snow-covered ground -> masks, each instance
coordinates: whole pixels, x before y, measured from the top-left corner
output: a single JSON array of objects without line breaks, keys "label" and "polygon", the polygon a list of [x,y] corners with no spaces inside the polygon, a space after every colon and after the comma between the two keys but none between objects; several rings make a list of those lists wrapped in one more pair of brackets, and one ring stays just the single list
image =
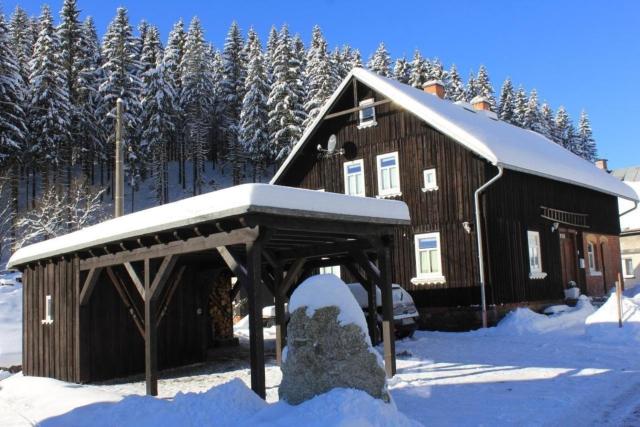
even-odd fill
[{"label": "snow-covered ground", "polygon": [[[299,425],[384,426],[411,425],[412,420],[428,425],[503,425],[640,426],[640,295],[624,297],[623,306],[624,328],[617,328],[617,304],[613,298],[597,311],[584,299],[573,309],[556,310],[558,314],[547,316],[520,309],[513,312],[496,328],[464,333],[417,332],[414,339],[397,342],[398,373],[389,386],[397,410],[354,390],[335,390],[294,408],[277,400],[277,389],[281,376],[272,359],[267,365],[267,403],[260,401],[248,390],[249,374],[245,340],[237,355],[208,364],[164,373],[159,385],[160,398],[145,398],[142,378],[123,383],[80,386],[48,379],[24,377],[18,373],[0,381],[0,425],[142,425]],[[246,333],[241,323],[235,330],[239,337]]]}]

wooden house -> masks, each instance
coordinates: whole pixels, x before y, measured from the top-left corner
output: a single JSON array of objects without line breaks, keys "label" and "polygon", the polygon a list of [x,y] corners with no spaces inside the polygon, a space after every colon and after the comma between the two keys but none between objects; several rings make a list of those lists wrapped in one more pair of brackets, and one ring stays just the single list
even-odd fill
[{"label": "wooden house", "polygon": [[[247,294],[249,310],[251,382],[253,391],[265,397],[265,382],[262,307],[264,293],[275,296],[276,314],[276,355],[279,362],[286,339],[284,324],[286,298],[301,280],[324,265],[339,263],[361,271],[370,299],[377,297],[373,283],[381,287],[385,368],[389,377],[395,373],[394,331],[390,261],[391,242],[394,226],[410,224],[407,206],[399,201],[369,199],[261,184],[245,184],[126,215],[59,237],[22,248],[11,257],[9,266],[23,271],[23,371],[25,375],[49,377],[72,382],[92,382],[146,372],[147,394],[157,395],[157,370],[204,361],[213,340],[230,329],[231,313],[214,325],[207,306],[212,302],[229,305],[242,286]],[[377,343],[379,337],[375,323],[369,323],[371,337]],[[235,286],[231,286],[231,275],[239,278]]]},{"label": "wooden house", "polygon": [[471,104],[446,101],[442,82],[430,81],[420,90],[357,67],[346,77],[298,142],[270,182],[275,184],[376,198],[387,198],[405,201],[411,211],[412,225],[396,228],[393,256],[393,280],[411,292],[421,311],[424,327],[462,329],[478,324],[488,316],[495,320],[501,312],[517,304],[539,305],[563,299],[565,289],[574,282],[586,295],[602,295],[612,286],[620,269],[619,222],[616,197],[633,200],[637,197],[626,185],[539,134],[499,121],[486,99],[476,97]]}]

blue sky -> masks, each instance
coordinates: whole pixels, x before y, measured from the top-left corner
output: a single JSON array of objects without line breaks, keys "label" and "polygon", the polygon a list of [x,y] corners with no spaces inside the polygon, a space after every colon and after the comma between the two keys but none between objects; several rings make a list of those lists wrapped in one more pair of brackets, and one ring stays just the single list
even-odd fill
[{"label": "blue sky", "polygon": [[[195,14],[202,20],[208,39],[220,47],[230,23],[235,19],[245,31],[252,25],[265,41],[270,26],[286,23],[308,41],[313,24],[319,24],[331,46],[347,43],[360,49],[365,60],[382,40],[393,56],[410,55],[416,47],[426,56],[440,58],[447,68],[453,62],[465,78],[482,63],[487,67],[497,93],[505,76],[510,76],[516,85],[520,83],[527,89],[536,88],[542,100],[548,101],[554,109],[563,104],[576,122],[582,108],[590,114],[601,156],[609,159],[611,168],[640,164],[640,141],[637,126],[640,117],[640,1],[550,1],[339,1],[335,0],[297,1],[243,1],[211,2],[187,0],[174,1],[122,0],[78,0],[83,16],[92,15],[102,34],[120,4],[127,7],[133,24],[143,19],[158,26],[165,38],[173,23],[181,17],[188,21]],[[42,1],[2,1],[5,14],[19,4],[31,14],[38,14]],[[54,12],[59,11],[62,0],[48,1]]]}]

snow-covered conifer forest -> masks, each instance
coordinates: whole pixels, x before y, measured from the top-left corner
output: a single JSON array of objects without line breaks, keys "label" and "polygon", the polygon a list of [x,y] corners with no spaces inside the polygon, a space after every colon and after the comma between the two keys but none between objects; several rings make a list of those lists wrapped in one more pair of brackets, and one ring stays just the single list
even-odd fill
[{"label": "snow-covered conifer forest", "polygon": [[58,17],[45,5],[39,17],[30,17],[18,6],[9,18],[0,13],[0,230],[0,258],[5,259],[13,248],[74,230],[111,214],[116,98],[124,100],[126,191],[125,210],[129,212],[235,183],[267,181],[351,67],[365,66],[383,75],[417,87],[434,78],[444,82],[447,99],[469,101],[477,95],[486,96],[501,119],[515,125],[537,131],[588,160],[596,158],[596,146],[586,111],[575,122],[561,105],[554,110],[535,89],[528,90],[506,78],[497,94],[485,66],[471,72],[465,84],[455,64],[446,65],[416,50],[411,57],[392,59],[383,42],[364,64],[359,49],[345,44],[330,46],[318,26],[312,28],[308,46],[285,25],[262,35],[232,22],[223,45],[214,47],[206,37],[224,30],[203,27],[196,16],[189,22],[177,21],[165,41],[161,39],[158,29],[150,22],[131,23],[125,8],[119,8],[101,39],[91,17],[82,17],[76,0],[65,0]]}]

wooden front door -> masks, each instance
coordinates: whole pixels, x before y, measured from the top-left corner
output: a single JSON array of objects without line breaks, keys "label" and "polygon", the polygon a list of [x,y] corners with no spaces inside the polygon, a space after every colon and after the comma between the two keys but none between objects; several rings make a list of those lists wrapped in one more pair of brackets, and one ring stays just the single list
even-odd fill
[{"label": "wooden front door", "polygon": [[560,242],[561,262],[563,285],[565,289],[570,281],[578,282],[577,255],[576,236],[576,232],[566,231],[560,231]]}]

